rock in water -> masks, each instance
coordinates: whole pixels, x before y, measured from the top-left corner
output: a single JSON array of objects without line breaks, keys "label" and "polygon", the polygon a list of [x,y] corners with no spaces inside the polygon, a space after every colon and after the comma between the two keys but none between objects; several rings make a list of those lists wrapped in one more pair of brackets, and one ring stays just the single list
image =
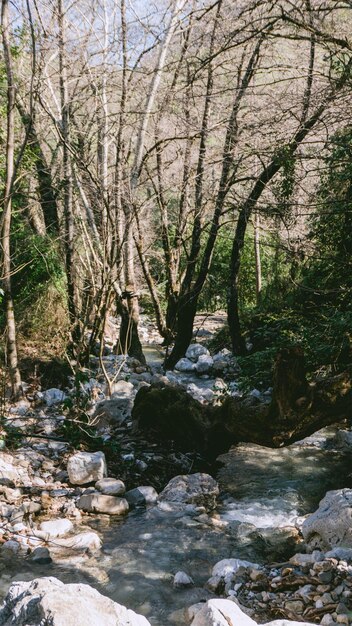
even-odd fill
[{"label": "rock in water", "polygon": [[127,513],[130,508],[126,499],[118,497],[99,494],[100,493],[84,494],[80,497],[77,503],[77,507],[85,512],[96,513],[101,513],[111,515],[123,515]]},{"label": "rock in water", "polygon": [[34,579],[29,582],[13,582],[0,610],[0,626],[22,626],[26,624],[47,624],[53,626],[150,626],[150,622],[144,617],[111,600],[86,584],[65,584],[53,577]]},{"label": "rock in water", "polygon": [[158,499],[158,494],[155,489],[151,486],[140,486],[131,490],[126,493],[126,498],[130,506],[144,506],[148,504],[155,504]]},{"label": "rock in water", "polygon": [[84,452],[79,452],[70,457],[67,465],[67,469],[69,477],[69,481],[73,484],[83,485],[91,482],[95,482],[105,477],[107,473],[107,467],[104,453],[99,451],[94,453]]},{"label": "rock in water", "polygon": [[162,502],[169,502],[179,504],[192,504],[196,506],[202,506],[209,510],[215,509],[216,503],[216,499],[219,493],[218,483],[209,475],[204,473],[196,473],[194,474],[176,476],[171,480],[160,494],[159,499]]},{"label": "rock in water", "polygon": [[175,588],[183,588],[192,586],[194,583],[193,579],[186,573],[182,571],[179,571],[175,574],[173,584]]},{"label": "rock in water", "polygon": [[323,550],[327,550],[336,546],[347,548],[352,548],[352,489],[347,488],[334,491],[329,491],[319,503],[319,508],[303,522],[302,529],[302,533],[304,538],[312,548],[318,548]]}]

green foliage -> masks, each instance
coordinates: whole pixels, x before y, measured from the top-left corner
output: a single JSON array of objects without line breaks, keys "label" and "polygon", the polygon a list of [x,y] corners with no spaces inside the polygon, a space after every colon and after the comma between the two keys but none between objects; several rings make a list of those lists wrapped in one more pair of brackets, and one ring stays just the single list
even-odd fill
[{"label": "green foliage", "polygon": [[34,333],[47,333],[59,331],[65,324],[66,314],[66,293],[65,289],[66,281],[62,257],[59,247],[47,236],[40,236],[34,233],[26,223],[20,220],[20,215],[15,215],[12,246],[13,254],[13,266],[12,287],[16,313],[22,331],[29,336]]},{"label": "green foliage", "polygon": [[352,128],[348,128],[342,132],[337,133],[328,146],[328,154],[325,160],[325,172],[322,178],[318,196],[318,204],[317,211],[310,221],[311,228],[309,236],[314,246],[314,254],[304,275],[303,287],[307,289],[307,294],[312,304],[338,306],[351,312],[352,284]]}]

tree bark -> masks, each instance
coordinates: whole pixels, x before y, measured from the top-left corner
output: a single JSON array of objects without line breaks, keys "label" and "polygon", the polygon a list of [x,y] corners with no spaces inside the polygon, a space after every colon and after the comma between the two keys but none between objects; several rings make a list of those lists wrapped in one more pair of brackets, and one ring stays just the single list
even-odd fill
[{"label": "tree bark", "polygon": [[11,283],[11,248],[10,244],[12,211],[12,198],[14,167],[15,133],[15,107],[16,91],[13,70],[9,26],[9,11],[8,0],[2,0],[1,20],[3,49],[7,81],[7,119],[6,152],[5,183],[3,198],[3,213],[1,223],[1,240],[3,263],[3,284],[5,311],[7,328],[7,360],[9,367],[12,397],[19,397],[22,393],[21,377],[18,364],[16,328]]},{"label": "tree bark", "polygon": [[71,158],[69,147],[70,139],[70,121],[69,100],[67,82],[67,57],[65,47],[66,43],[65,38],[65,20],[63,0],[58,0],[59,53],[59,72],[60,94],[61,116],[61,124],[63,159],[64,214],[65,226],[65,253],[67,284],[68,307],[71,330],[70,351],[75,353],[75,345],[80,341],[80,328],[77,310],[77,294],[76,277],[74,265],[75,241],[75,233],[73,209],[73,176]]},{"label": "tree bark", "polygon": [[44,154],[39,141],[35,126],[35,120],[27,113],[17,97],[16,103],[17,109],[19,113],[24,127],[28,135],[28,143],[32,152],[35,156],[35,165],[37,174],[39,199],[41,206],[44,218],[46,230],[48,234],[57,235],[59,231],[58,209],[56,200],[56,196],[50,171]]}]

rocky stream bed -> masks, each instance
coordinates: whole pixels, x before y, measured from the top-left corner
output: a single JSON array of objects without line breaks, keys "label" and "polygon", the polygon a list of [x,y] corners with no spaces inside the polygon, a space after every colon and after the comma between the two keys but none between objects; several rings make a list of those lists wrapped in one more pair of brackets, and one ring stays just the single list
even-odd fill
[{"label": "rocky stream bed", "polygon": [[[110,396],[97,357],[93,358],[86,380],[80,383],[80,401],[85,398],[85,410],[101,440],[109,443],[106,453],[75,450],[63,437],[68,405],[77,397],[77,388],[27,391],[27,399],[7,407],[6,419],[21,432],[31,428],[31,435],[18,440],[18,448],[0,450],[0,593],[5,602],[0,610],[0,625],[63,625],[166,626],[188,624],[195,626],[245,626],[285,619],[327,625],[352,623],[352,433],[344,427],[329,428],[289,447],[274,450],[251,444],[240,444],[219,458],[217,466],[208,462],[200,454],[179,452],[170,445],[159,444],[133,429],[131,411],[137,390],[152,383],[160,385],[179,384],[201,403],[218,403],[225,394],[241,394],[236,381],[237,363],[226,350],[211,356],[202,344],[195,344],[174,372],[162,372],[159,348],[154,346],[155,337],[146,331],[148,366],[144,367],[132,359],[106,354],[103,363],[111,381]],[[262,393],[255,389],[248,395],[252,402],[269,402],[271,389]]]}]

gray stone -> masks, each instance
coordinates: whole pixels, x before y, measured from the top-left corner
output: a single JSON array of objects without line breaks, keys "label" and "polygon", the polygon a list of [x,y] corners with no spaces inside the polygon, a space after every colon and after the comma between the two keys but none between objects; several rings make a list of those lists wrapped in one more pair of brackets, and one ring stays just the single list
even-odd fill
[{"label": "gray stone", "polygon": [[175,588],[183,588],[192,586],[194,583],[193,579],[186,573],[182,571],[178,571],[175,575],[174,577],[173,584]]},{"label": "gray stone", "polygon": [[192,344],[188,347],[185,357],[191,361],[195,362],[202,356],[209,356],[210,354],[206,347],[200,344]]},{"label": "gray stone", "polygon": [[129,491],[125,495],[126,499],[131,507],[137,506],[141,506],[149,504],[155,504],[158,499],[158,494],[155,489],[151,486],[140,486]]},{"label": "gray stone", "polygon": [[335,441],[337,446],[344,449],[348,450],[352,450],[352,431],[348,430],[338,430],[335,437]]},{"label": "gray stone", "polygon": [[77,507],[85,512],[96,513],[101,513],[111,515],[123,515],[127,513],[130,508],[126,499],[113,496],[104,495],[97,493],[82,495],[77,502]]},{"label": "gray stone", "polygon": [[107,467],[104,452],[98,452],[92,453],[86,452],[78,452],[69,458],[67,466],[67,469],[69,477],[69,481],[73,484],[83,485],[91,482],[95,482],[105,477],[107,473]]},{"label": "gray stone", "polygon": [[144,617],[135,613],[101,594],[96,590],[85,584],[65,584],[54,577],[37,579],[27,582],[16,582],[12,583],[0,612],[0,626],[22,626],[26,624],[46,624],[52,626],[150,626],[149,621]]},{"label": "gray stone", "polygon": [[200,356],[196,364],[196,371],[199,373],[207,373],[212,369],[213,365],[213,360],[211,356],[205,354]]},{"label": "gray stone", "polygon": [[328,492],[319,504],[319,508],[302,523],[302,533],[305,540],[310,546],[317,547],[323,550],[327,550],[336,546],[346,548],[352,548],[352,489],[342,489]]},{"label": "gray stone", "polygon": [[125,485],[122,480],[111,478],[104,478],[96,482],[95,487],[100,492],[105,495],[111,495],[116,496],[125,494]]},{"label": "gray stone", "polygon": [[49,550],[45,547],[40,546],[36,548],[35,548],[31,554],[30,555],[30,559],[34,562],[40,564],[48,564],[52,562],[52,558],[51,558]]},{"label": "gray stone", "polygon": [[175,367],[175,370],[182,372],[191,372],[195,370],[196,368],[196,364],[188,359],[189,358],[182,358],[176,363]]},{"label": "gray stone", "polygon": [[128,396],[116,397],[115,396],[110,399],[103,400],[96,405],[92,418],[93,423],[98,430],[100,430],[121,424],[130,419],[133,406],[133,398]]},{"label": "gray stone", "polygon": [[5,541],[2,546],[2,551],[6,551],[13,554],[17,554],[18,553],[20,549],[20,545],[17,541],[13,540],[7,540],[9,541]]},{"label": "gray stone", "polygon": [[210,475],[203,473],[196,473],[194,474],[176,476],[171,480],[160,494],[159,499],[162,502],[168,502],[186,505],[191,504],[198,506],[204,506],[208,511],[216,507],[216,499],[219,493],[219,488],[217,483]]},{"label": "gray stone", "polygon": [[129,398],[133,399],[134,395],[135,395],[135,391],[134,387],[132,383],[124,380],[120,380],[113,383],[111,390],[111,397],[122,398]]},{"label": "gray stone", "polygon": [[56,388],[52,388],[43,392],[43,399],[47,406],[49,407],[62,403],[67,397],[67,395],[61,390]]}]

